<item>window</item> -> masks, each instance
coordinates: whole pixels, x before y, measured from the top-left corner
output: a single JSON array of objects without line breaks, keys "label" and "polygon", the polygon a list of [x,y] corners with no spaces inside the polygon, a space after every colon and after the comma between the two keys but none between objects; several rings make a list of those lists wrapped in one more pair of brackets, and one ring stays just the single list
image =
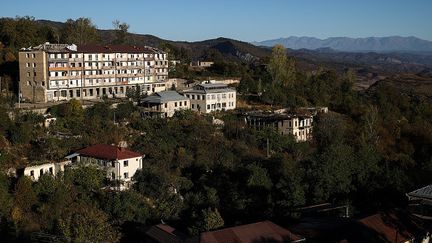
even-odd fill
[{"label": "window", "polygon": [[43,169],[40,169],[40,175],[42,176],[44,172],[43,173]]},{"label": "window", "polygon": [[50,167],[49,170],[49,172],[52,176],[53,174],[53,167]]},{"label": "window", "polygon": [[111,174],[111,178],[114,179],[115,179],[115,173],[113,171]]},{"label": "window", "polygon": [[115,167],[115,161],[112,162],[112,167]]},{"label": "window", "polygon": [[[30,172],[30,176],[33,177],[34,177],[34,170],[31,170]],[[28,54],[27,53],[27,55],[28,55]]]},{"label": "window", "polygon": [[124,164],[124,167],[127,167],[128,165],[128,160],[125,160],[123,164]]},{"label": "window", "polygon": [[191,104],[191,108],[194,109],[194,104]]},{"label": "window", "polygon": [[187,101],[184,101],[184,106],[187,106]]},{"label": "window", "polygon": [[33,52],[32,57],[33,58],[35,58],[35,54]]},{"label": "window", "polygon": [[209,110],[210,109],[210,105],[207,105],[207,109]]},{"label": "window", "polygon": [[30,67],[30,63],[26,63],[26,67]]},{"label": "window", "polygon": [[26,57],[27,58],[29,58],[29,54],[27,52]]},{"label": "window", "polygon": [[175,107],[177,107],[177,102],[174,102]]},{"label": "window", "polygon": [[124,174],[124,179],[128,179],[129,177],[129,173],[127,172],[125,173]]},{"label": "window", "polygon": [[27,72],[27,77],[30,77],[30,72]]},{"label": "window", "polygon": [[166,104],[165,102],[164,107],[167,108],[167,103]]}]

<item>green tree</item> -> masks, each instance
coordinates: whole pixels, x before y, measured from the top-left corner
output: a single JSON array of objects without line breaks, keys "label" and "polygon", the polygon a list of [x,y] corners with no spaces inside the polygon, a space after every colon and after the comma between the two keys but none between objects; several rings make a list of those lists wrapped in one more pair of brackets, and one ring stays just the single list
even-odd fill
[{"label": "green tree", "polygon": [[259,166],[255,164],[252,164],[247,166],[247,168],[249,172],[249,177],[247,181],[247,185],[250,187],[264,188],[265,189],[270,190],[272,186],[272,182],[270,178],[266,169]]},{"label": "green tree", "polygon": [[85,44],[95,43],[99,42],[100,38],[95,25],[92,22],[90,18],[81,17],[75,20],[69,19],[66,21],[65,26],[62,30],[62,40],[66,43]]},{"label": "green tree", "polygon": [[271,76],[273,83],[273,85],[277,84],[286,87],[292,87],[295,77],[295,65],[294,60],[288,58],[286,54],[286,50],[283,46],[278,44],[273,47],[272,52],[267,69]]},{"label": "green tree", "polygon": [[62,217],[58,222],[57,227],[61,235],[74,242],[115,242],[119,240],[119,231],[111,225],[108,220],[108,216],[102,211],[93,206],[82,203],[74,203],[69,206]]},{"label": "green tree", "polygon": [[220,228],[224,226],[224,221],[217,208],[213,209],[209,208],[202,210],[196,222],[189,230],[193,235],[197,235],[201,232],[205,232],[213,230]]},{"label": "green tree", "polygon": [[0,219],[5,219],[3,218],[8,217],[11,209],[13,200],[12,196],[9,192],[9,189],[10,183],[7,176],[5,174],[1,173],[0,174]]},{"label": "green tree", "polygon": [[130,25],[124,22],[122,23],[118,20],[114,20],[112,23],[114,28],[116,39],[112,42],[115,44],[125,44],[127,41],[128,32]]}]

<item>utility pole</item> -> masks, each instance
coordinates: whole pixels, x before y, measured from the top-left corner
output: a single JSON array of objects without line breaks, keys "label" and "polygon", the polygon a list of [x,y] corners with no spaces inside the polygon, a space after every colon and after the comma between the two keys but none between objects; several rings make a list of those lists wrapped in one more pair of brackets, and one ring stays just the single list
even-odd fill
[{"label": "utility pole", "polygon": [[266,148],[267,152],[267,158],[270,158],[270,146],[269,139],[268,137],[266,142],[267,146],[267,150]]},{"label": "utility pole", "polygon": [[20,84],[20,79],[18,82],[18,107],[20,110],[20,104],[21,94],[20,89],[21,85]]}]

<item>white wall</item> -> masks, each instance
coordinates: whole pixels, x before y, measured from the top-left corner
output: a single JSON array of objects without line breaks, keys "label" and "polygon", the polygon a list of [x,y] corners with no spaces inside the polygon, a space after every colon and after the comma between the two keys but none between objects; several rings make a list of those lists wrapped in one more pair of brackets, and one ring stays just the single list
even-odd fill
[{"label": "white wall", "polygon": [[38,181],[40,177],[44,174],[49,174],[54,176],[58,174],[60,172],[64,171],[65,165],[72,163],[69,161],[63,161],[65,162],[54,163],[50,163],[32,166],[26,167],[24,170],[24,174],[25,176],[29,176],[34,181]]}]

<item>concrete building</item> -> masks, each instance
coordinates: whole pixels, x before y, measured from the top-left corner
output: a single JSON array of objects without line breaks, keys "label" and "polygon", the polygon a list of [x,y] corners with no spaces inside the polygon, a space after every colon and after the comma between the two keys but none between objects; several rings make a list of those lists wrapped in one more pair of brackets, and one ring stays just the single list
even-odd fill
[{"label": "concrete building", "polygon": [[23,175],[28,176],[34,181],[38,181],[41,176],[45,174],[49,174],[50,175],[55,176],[59,173],[64,171],[65,170],[65,166],[70,164],[72,162],[68,160],[69,161],[65,161],[56,163],[48,163],[37,165],[31,166],[24,168]]},{"label": "concrete building", "polygon": [[113,145],[98,144],[76,151],[75,153],[68,156],[65,158],[71,159],[73,164],[83,164],[85,165],[90,164],[98,166],[102,169],[106,170],[106,175],[109,179],[123,182],[125,189],[129,187],[132,181],[131,180],[137,170],[142,169],[143,157],[145,155],[134,152],[122,147],[113,146]]},{"label": "concrete building", "polygon": [[232,110],[236,108],[236,90],[233,89],[224,84],[198,84],[191,89],[182,91],[183,95],[190,99],[191,107],[192,110],[205,113],[209,113],[215,111]]},{"label": "concrete building", "polygon": [[19,53],[20,87],[20,95],[23,100],[33,102],[48,102],[73,99],[96,99],[104,96],[111,97],[125,97],[128,90],[138,89],[143,93],[150,93],[165,90],[165,81],[168,76],[168,61],[166,53],[154,48],[143,46],[109,45],[102,46],[96,45],[82,45],[54,44],[46,43],[39,46],[21,49]]},{"label": "concrete building", "polygon": [[211,61],[194,61],[190,63],[190,66],[195,67],[199,67],[203,68],[210,67],[215,63]]},{"label": "concrete building", "polygon": [[294,114],[286,112],[281,110],[282,111],[271,112],[253,111],[242,114],[247,124],[255,129],[260,130],[266,127],[274,127],[280,134],[285,135],[292,134],[297,142],[301,142],[306,141],[312,138],[313,122],[313,116],[310,114]]},{"label": "concrete building", "polygon": [[143,108],[143,112],[147,115],[152,117],[156,116],[161,117],[172,117],[176,111],[187,109],[190,109],[190,102],[189,98],[181,95],[175,91],[164,91],[160,92],[157,92],[143,99],[140,104]]}]

